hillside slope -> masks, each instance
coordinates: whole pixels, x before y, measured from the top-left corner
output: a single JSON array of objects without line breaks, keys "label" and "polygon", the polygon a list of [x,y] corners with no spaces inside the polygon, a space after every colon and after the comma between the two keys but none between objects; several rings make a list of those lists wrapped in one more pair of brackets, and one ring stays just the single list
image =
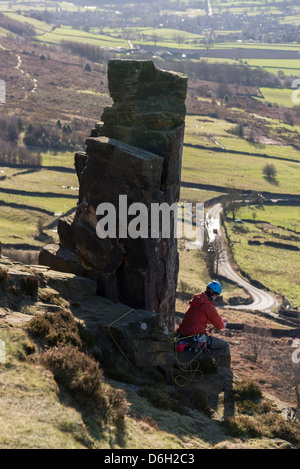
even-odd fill
[{"label": "hillside slope", "polygon": [[[41,277],[45,268],[23,266],[1,258],[1,282],[0,329],[2,350],[5,344],[5,357],[1,356],[1,393],[0,420],[5,432],[1,433],[0,444],[1,448],[20,449],[81,449],[88,448],[111,449],[183,449],[187,450],[220,448],[259,449],[293,448],[299,446],[299,424],[295,418],[295,410],[285,400],[293,404],[294,399],[288,382],[290,369],[282,370],[283,363],[279,357],[286,356],[288,362],[295,329],[259,315],[226,310],[230,328],[226,335],[232,350],[232,371],[234,375],[234,394],[231,398],[231,419],[225,417],[226,403],[223,395],[215,396],[216,400],[211,400],[209,409],[195,382],[187,388],[180,389],[172,384],[166,385],[156,370],[137,369],[127,376],[105,377],[101,385],[102,396],[116,396],[100,420],[93,408],[93,402],[86,393],[84,402],[74,399],[77,395],[71,392],[65,380],[63,386],[58,374],[45,367],[45,356],[59,357],[59,347],[44,346],[44,334],[39,327],[39,340],[32,333],[37,330],[29,327],[34,319],[45,315],[54,318],[65,317],[64,329],[60,329],[59,340],[67,353],[64,341],[68,340],[68,321],[72,329],[73,342],[76,338],[73,320],[84,304],[83,299],[89,296],[88,290],[83,290],[87,279],[82,279],[82,290],[78,289],[72,296],[71,302],[60,294],[63,290],[69,296],[73,281],[70,277],[62,290],[65,274],[55,274],[60,293],[43,282],[39,285],[31,282],[19,283],[35,272]],[[249,327],[254,326],[273,334],[263,336],[264,347],[256,363],[251,356],[251,334],[243,329],[244,321]],[[211,371],[203,377],[203,384],[215,394],[215,375]],[[72,362],[80,345],[75,345],[68,366],[72,366]],[[53,330],[50,344],[55,344],[55,334]],[[86,368],[86,386],[91,378]],[[113,409],[118,410],[119,418],[115,420]],[[97,356],[96,350],[89,349],[91,354]],[[81,278],[73,278],[77,285]]]}]

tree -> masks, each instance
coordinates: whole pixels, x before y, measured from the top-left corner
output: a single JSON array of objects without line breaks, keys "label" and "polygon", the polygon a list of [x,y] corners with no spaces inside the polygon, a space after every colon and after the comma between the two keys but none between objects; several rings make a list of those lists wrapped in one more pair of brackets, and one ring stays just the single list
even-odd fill
[{"label": "tree", "polygon": [[251,358],[256,363],[266,348],[267,341],[271,337],[271,333],[269,330],[261,328],[255,325],[254,327],[252,326],[245,325],[244,331],[245,333],[248,350],[252,353]]},{"label": "tree", "polygon": [[290,111],[286,111],[284,114],[284,119],[286,122],[288,124],[292,126],[294,125],[294,120],[293,115]]},{"label": "tree", "polygon": [[235,220],[237,211],[241,206],[245,204],[242,194],[240,190],[233,188],[229,188],[228,191],[227,195],[223,203],[223,212],[227,218],[229,213],[233,214],[232,215],[232,219]]},{"label": "tree", "polygon": [[226,252],[227,254],[226,246],[221,235],[217,235],[213,242],[213,254],[212,254],[214,266],[214,272],[217,276],[218,275],[220,266],[226,259]]},{"label": "tree", "polygon": [[44,220],[41,218],[39,218],[36,224],[37,226],[38,233],[40,236],[43,232],[45,225]]},{"label": "tree", "polygon": [[226,260],[226,256],[227,252],[225,243],[220,235],[217,235],[214,240],[215,241],[210,242],[206,239],[204,244],[204,248],[207,252],[207,256],[208,268],[210,275],[218,275],[220,265]]},{"label": "tree", "polygon": [[209,50],[212,46],[214,41],[213,40],[211,37],[207,37],[203,39],[203,42],[206,48],[206,54],[208,54]]},{"label": "tree", "polygon": [[152,39],[155,45],[156,47],[156,45],[159,40],[159,35],[158,37],[157,33],[154,33],[152,37]]},{"label": "tree", "polygon": [[276,167],[272,164],[266,164],[263,169],[263,174],[268,180],[272,180],[276,179],[277,171]]},{"label": "tree", "polygon": [[185,37],[181,34],[174,34],[172,40],[173,38],[173,41],[179,44],[179,45],[184,43],[185,41]]}]

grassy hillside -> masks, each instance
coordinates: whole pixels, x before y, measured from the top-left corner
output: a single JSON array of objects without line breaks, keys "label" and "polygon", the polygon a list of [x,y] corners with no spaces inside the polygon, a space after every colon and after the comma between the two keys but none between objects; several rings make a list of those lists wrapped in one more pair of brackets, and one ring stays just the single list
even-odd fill
[{"label": "grassy hillside", "polygon": [[[1,243],[6,244],[13,244],[17,247],[20,243],[41,247],[45,240],[37,238],[39,234],[39,226],[45,228],[59,216],[75,208],[78,195],[78,181],[73,164],[74,155],[70,153],[64,154],[52,154],[48,152],[42,155],[43,167],[31,170],[8,168],[3,168],[2,173],[5,177],[1,184],[0,218],[1,218],[0,231]],[[60,169],[54,169],[58,163],[60,168],[72,169],[65,172]],[[55,232],[49,232],[55,239]]]},{"label": "grassy hillside", "polygon": [[272,73],[277,74],[279,70],[288,76],[291,75],[298,76],[299,72],[299,61],[294,59],[247,59],[246,61],[249,66],[254,67],[262,67]]},{"label": "grassy hillside", "polygon": [[[284,380],[278,383],[278,372],[271,367],[278,361],[278,352],[284,356],[290,352],[285,338],[268,340],[268,355],[254,363],[250,356],[251,350],[246,334],[238,334],[240,344],[237,348],[236,340],[230,338],[233,356],[234,390],[233,394],[235,411],[233,418],[226,417],[226,406],[223,393],[215,389],[215,375],[204,372],[203,379],[212,386],[211,391],[217,397],[210,411],[200,389],[189,388],[177,389],[165,384],[161,374],[155,370],[136,370],[126,376],[123,372],[123,383],[112,379],[104,378],[91,353],[84,352],[87,343],[93,344],[90,335],[82,334],[83,330],[69,310],[70,306],[61,296],[56,296],[54,305],[62,307],[61,312],[49,313],[42,320],[38,314],[40,304],[15,294],[11,295],[21,311],[13,311],[6,307],[0,309],[1,315],[0,337],[5,346],[5,361],[0,363],[0,385],[1,389],[0,420],[4,430],[0,436],[0,446],[4,449],[148,449],[183,449],[187,450],[210,449],[270,449],[299,447],[299,424],[295,421],[285,421],[282,416],[284,405],[273,394],[279,391],[292,400],[291,391]],[[245,321],[249,324],[258,324],[254,316],[226,311],[230,321]],[[259,318],[259,325],[266,328],[273,324],[267,319]],[[3,270],[1,265],[1,294],[4,285]],[[64,364],[64,373],[58,373],[60,364]],[[251,369],[254,380],[248,378]],[[264,379],[268,368],[268,380]],[[57,347],[57,339],[61,345]]]},{"label": "grassy hillside", "polygon": [[[186,116],[185,146],[183,152],[183,166],[182,175],[183,181],[227,187],[234,187],[238,189],[249,189],[259,191],[299,194],[299,186],[298,167],[300,162],[299,151],[291,147],[271,144],[263,144],[255,143],[237,136],[233,137],[229,132],[237,126],[221,119],[200,117],[201,116]],[[278,171],[276,180],[269,181],[265,179],[262,170],[266,164],[274,164]],[[275,129],[277,124],[269,121],[270,126]]]},{"label": "grassy hillside", "polygon": [[272,104],[277,104],[281,106],[283,106],[287,108],[295,106],[295,102],[293,102],[292,97],[294,89],[278,89],[266,88],[262,88],[260,89],[264,97],[263,99],[267,102],[271,103]]},{"label": "grassy hillside", "polygon": [[63,40],[70,40],[93,45],[105,47],[117,47],[128,48],[128,44],[126,40],[122,39],[115,38],[104,34],[94,34],[79,30],[74,29],[68,26],[63,26],[54,30],[46,33],[42,36],[36,37],[40,42],[50,44],[59,44]]},{"label": "grassy hillside", "polygon": [[300,284],[294,272],[300,269],[300,255],[299,246],[300,236],[299,207],[273,206],[264,206],[260,208],[252,205],[252,207],[242,208],[237,212],[236,217],[242,220],[242,223],[236,223],[231,220],[226,220],[226,227],[231,244],[234,258],[242,271],[268,288],[286,297],[294,307],[300,308]]}]

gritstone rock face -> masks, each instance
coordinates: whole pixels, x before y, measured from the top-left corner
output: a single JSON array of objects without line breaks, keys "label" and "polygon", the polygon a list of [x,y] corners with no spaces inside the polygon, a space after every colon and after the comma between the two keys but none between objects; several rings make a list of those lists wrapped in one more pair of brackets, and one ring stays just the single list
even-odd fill
[{"label": "gritstone rock face", "polygon": [[[110,203],[116,208],[116,222],[120,223],[120,195],[125,196],[128,207],[135,203],[143,203],[150,212],[152,204],[166,203],[170,206],[179,200],[181,173],[181,164],[185,116],[185,101],[187,89],[187,78],[175,73],[158,70],[151,61],[110,60],[108,64],[108,83],[113,105],[104,109],[102,120],[92,131],[86,142],[86,153],[80,152],[75,155],[75,165],[80,185],[78,206],[74,218],[61,219],[58,228],[61,248],[70,250],[75,253],[85,271],[85,275],[97,280],[99,294],[116,302],[121,302],[131,307],[149,310],[162,314],[167,323],[171,325],[173,320],[178,269],[177,239],[171,229],[170,237],[142,237],[119,236],[102,239],[96,233],[99,217],[96,212],[99,204]],[[149,234],[151,231],[151,220],[149,215]],[[127,224],[133,218],[128,215]]]}]

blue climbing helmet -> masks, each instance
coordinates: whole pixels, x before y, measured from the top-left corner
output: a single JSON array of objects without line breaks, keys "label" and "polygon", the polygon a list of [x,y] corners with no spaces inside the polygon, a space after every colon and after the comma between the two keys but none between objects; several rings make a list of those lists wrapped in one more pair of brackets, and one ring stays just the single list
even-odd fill
[{"label": "blue climbing helmet", "polygon": [[211,290],[219,295],[220,295],[222,291],[222,287],[220,283],[216,281],[211,281],[207,286],[207,288],[210,288]]}]

